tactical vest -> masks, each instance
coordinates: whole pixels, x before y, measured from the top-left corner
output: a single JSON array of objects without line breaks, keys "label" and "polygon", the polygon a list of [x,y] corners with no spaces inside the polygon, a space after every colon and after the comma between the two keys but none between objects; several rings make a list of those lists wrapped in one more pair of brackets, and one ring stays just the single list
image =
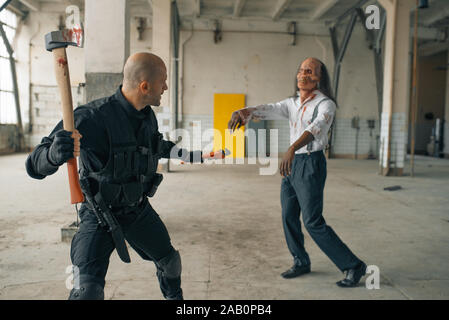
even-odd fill
[{"label": "tactical vest", "polygon": [[[97,201],[103,202],[106,206],[114,211],[139,205],[146,196],[152,197],[156,191],[157,187],[162,180],[162,175],[156,173],[160,154],[162,135],[154,127],[157,123],[154,115],[144,118],[136,136],[133,128],[123,108],[118,103],[114,103],[105,108],[100,107],[99,111],[106,126],[110,149],[106,165],[99,171],[94,172],[81,169],[81,179],[90,178],[98,181],[98,193],[93,195]],[[81,183],[82,190],[91,194],[91,190],[86,190],[86,183]],[[146,145],[138,145],[138,137],[147,137],[141,140]]]}]

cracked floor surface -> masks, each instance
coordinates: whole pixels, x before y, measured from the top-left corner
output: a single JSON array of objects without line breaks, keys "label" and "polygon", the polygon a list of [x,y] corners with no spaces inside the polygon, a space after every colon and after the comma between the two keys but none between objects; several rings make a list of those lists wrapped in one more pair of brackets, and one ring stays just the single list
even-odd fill
[{"label": "cracked floor surface", "polygon": [[[186,165],[174,167],[174,172],[164,173],[164,180],[151,203],[167,226],[174,246],[181,252],[183,266],[182,285],[186,299],[439,299],[449,299],[449,183],[449,160],[417,157],[414,177],[383,177],[378,175],[377,161],[332,159],[328,161],[328,173],[325,190],[324,217],[351,250],[369,265],[377,265],[380,271],[380,289],[368,290],[365,286],[365,277],[358,288],[342,289],[335,285],[343,276],[305,231],[305,241],[312,263],[312,273],[299,278],[286,280],[279,274],[291,266],[292,260],[286,246],[282,229],[279,192],[281,179],[280,175],[260,176],[257,165]],[[0,156],[0,198],[2,206],[0,213],[0,299],[66,299],[68,295],[66,267],[70,265],[70,244],[61,242],[60,228],[76,219],[75,210],[69,202],[65,167],[41,182],[27,177],[24,167],[25,154]],[[132,264],[123,264],[114,251],[106,280],[105,299],[162,299],[153,265],[140,259],[136,253],[130,250]],[[384,192],[383,187],[401,185],[402,190]]]}]

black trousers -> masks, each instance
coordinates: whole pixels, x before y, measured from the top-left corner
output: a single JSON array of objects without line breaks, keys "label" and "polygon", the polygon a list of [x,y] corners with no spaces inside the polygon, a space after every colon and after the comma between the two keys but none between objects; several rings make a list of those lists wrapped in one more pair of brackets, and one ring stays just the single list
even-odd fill
[{"label": "black trousers", "polygon": [[[72,264],[79,268],[79,284],[90,282],[94,282],[100,284],[103,288],[105,284],[105,278],[109,264],[110,256],[115,247],[111,234],[99,226],[95,215],[87,206],[83,205],[79,213],[81,222],[78,231],[72,240],[71,247],[71,256]],[[137,212],[132,212],[121,216],[117,216],[117,219],[122,228],[125,237],[130,246],[145,260],[156,262],[169,255],[175,250],[172,246],[168,232],[164,224],[159,216],[147,201],[144,202]],[[175,278],[167,278],[163,276],[161,272],[157,272],[160,287],[164,297],[175,297],[179,295],[181,291],[181,277]]]},{"label": "black trousers", "polygon": [[322,214],[323,210],[323,193],[327,172],[327,166],[325,157],[322,150],[309,154],[296,154],[292,166],[291,174],[282,180],[281,191],[282,218],[285,236],[288,248],[294,258],[294,262],[298,265],[310,265],[310,260],[304,246],[304,236],[301,229],[300,214],[302,211],[302,216],[305,227],[312,238],[320,248],[342,272],[355,267],[361,262],[342,241],[333,230],[326,222]]}]

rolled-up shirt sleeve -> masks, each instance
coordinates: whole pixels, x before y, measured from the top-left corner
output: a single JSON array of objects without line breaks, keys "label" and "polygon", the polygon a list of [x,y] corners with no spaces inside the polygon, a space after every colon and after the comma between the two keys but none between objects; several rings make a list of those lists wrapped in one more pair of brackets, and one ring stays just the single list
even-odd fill
[{"label": "rolled-up shirt sleeve", "polygon": [[280,120],[289,119],[289,110],[288,106],[290,98],[288,98],[279,102],[259,105],[258,106],[250,107],[248,108],[253,108],[256,110],[252,114],[251,119],[256,120]]},{"label": "rolled-up shirt sleeve", "polygon": [[317,115],[314,121],[309,124],[304,131],[308,131],[314,136],[314,140],[318,142],[322,145],[327,145],[327,135],[330,128],[333,120],[335,116],[336,106],[334,102],[330,100],[327,100],[318,105]]}]

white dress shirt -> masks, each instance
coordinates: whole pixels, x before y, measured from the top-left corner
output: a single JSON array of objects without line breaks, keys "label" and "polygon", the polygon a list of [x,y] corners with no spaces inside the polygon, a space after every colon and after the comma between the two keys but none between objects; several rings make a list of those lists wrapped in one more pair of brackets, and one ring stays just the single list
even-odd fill
[{"label": "white dress shirt", "polygon": [[[248,108],[257,108],[252,114],[252,119],[269,120],[273,120],[288,119],[290,126],[290,145],[297,141],[305,131],[309,131],[314,136],[311,152],[317,151],[325,149],[328,143],[328,132],[332,123],[333,119],[335,115],[336,107],[335,103],[318,90],[315,90],[312,96],[301,103],[299,93],[297,97],[291,97],[276,103],[264,104]],[[307,145],[295,151],[296,154],[307,153]],[[314,110],[320,102],[315,120],[311,122]],[[320,103],[323,99],[327,100]]]}]

